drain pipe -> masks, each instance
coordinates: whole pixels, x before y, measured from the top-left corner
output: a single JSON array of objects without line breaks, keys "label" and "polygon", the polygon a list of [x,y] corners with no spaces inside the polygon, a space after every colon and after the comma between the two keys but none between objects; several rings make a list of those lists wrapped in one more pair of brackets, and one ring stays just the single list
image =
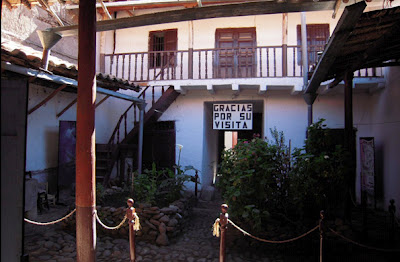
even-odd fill
[{"label": "drain pipe", "polygon": [[48,66],[50,53],[51,49],[62,37],[60,34],[52,32],[48,30],[38,30],[37,32],[43,48],[42,63],[42,68],[46,70],[48,70]]},{"label": "drain pipe", "polygon": [[[307,87],[308,83],[308,56],[307,35],[306,18],[306,14],[305,12],[301,12],[301,39],[302,61],[302,67],[303,79],[303,89],[304,91]],[[305,93],[304,98],[308,106],[308,126],[312,125],[313,119],[313,102],[315,101],[316,95],[317,94],[306,94]],[[308,134],[306,134],[307,138]]]},{"label": "drain pipe", "polygon": [[146,105],[146,103],[140,103],[142,104],[138,104],[139,110],[140,108],[139,123],[138,143],[137,167],[138,165],[137,171],[139,175],[142,173],[142,168],[143,168],[142,164],[143,144],[143,140],[144,132],[143,134],[144,126],[144,116]]},{"label": "drain pipe", "polygon": [[308,54],[307,37],[306,16],[305,12],[301,12],[301,46],[302,54],[303,78],[304,83],[303,84],[303,90],[307,87],[308,79]]}]

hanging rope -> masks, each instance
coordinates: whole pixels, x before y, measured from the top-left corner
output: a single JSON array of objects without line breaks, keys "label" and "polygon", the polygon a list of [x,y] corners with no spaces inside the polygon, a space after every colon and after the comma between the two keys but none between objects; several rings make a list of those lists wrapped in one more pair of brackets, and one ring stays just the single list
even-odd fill
[{"label": "hanging rope", "polygon": [[133,227],[134,231],[139,231],[141,227],[139,218],[136,212],[134,214],[135,220],[134,225]]},{"label": "hanging rope", "polygon": [[371,247],[366,245],[361,244],[344,236],[330,228],[329,229],[330,231],[336,235],[349,242],[359,246],[362,247],[369,249],[380,251],[387,252],[400,252],[400,249],[387,249]]},{"label": "hanging rope", "polygon": [[98,210],[93,211],[95,212],[96,219],[100,225],[104,227],[106,229],[111,230],[115,230],[120,228],[125,222],[127,218],[125,215],[122,221],[121,222],[121,223],[114,227],[111,227],[107,226],[103,223],[102,222],[98,216],[97,211]]},{"label": "hanging rope", "polygon": [[30,220],[26,218],[24,218],[24,221],[35,225],[50,225],[55,224],[62,221],[62,220],[66,219],[72,215],[76,210],[75,208],[74,210],[69,213],[69,214],[64,217],[54,221],[48,222],[38,222]]},{"label": "hanging rope", "polygon": [[213,226],[213,236],[219,237],[220,235],[220,220],[221,219],[217,218],[214,223]]},{"label": "hanging rope", "polygon": [[230,223],[237,229],[245,235],[262,242],[278,244],[279,243],[286,243],[294,241],[306,236],[307,235],[319,228],[319,225],[316,226],[307,232],[297,237],[285,240],[280,240],[276,241],[263,239],[258,237],[254,236],[242,229],[231,221],[229,218],[228,221]]}]

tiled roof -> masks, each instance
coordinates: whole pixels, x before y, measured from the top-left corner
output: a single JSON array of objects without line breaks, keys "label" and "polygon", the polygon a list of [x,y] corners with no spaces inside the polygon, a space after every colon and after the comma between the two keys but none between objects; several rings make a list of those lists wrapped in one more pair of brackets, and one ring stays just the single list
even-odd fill
[{"label": "tiled roof", "polygon": [[[25,47],[23,51],[20,49],[13,49],[6,45],[2,43],[1,50],[1,61],[9,62],[16,65],[38,70],[44,70],[41,69],[42,59],[37,55],[38,51],[26,49]],[[138,92],[141,88],[139,86],[126,80],[114,77],[114,76],[99,73],[96,77],[98,86],[111,90],[116,91],[120,89],[130,89]],[[55,57],[51,57],[49,62],[48,71],[53,74],[77,80],[78,76],[78,70],[76,65],[67,62],[56,58]]]}]

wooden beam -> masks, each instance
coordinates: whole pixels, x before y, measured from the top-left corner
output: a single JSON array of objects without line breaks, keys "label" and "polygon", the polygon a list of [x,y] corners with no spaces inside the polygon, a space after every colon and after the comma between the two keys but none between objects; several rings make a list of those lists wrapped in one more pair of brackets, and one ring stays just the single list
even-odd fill
[{"label": "wooden beam", "polygon": [[29,9],[31,9],[31,7],[32,7],[30,2],[27,0],[21,0],[22,4]]},{"label": "wooden beam", "polygon": [[111,21],[112,17],[104,3],[103,0],[99,0],[101,6],[104,12],[108,18],[109,19],[110,19]]},{"label": "wooden beam", "polygon": [[66,85],[61,85],[60,87],[55,90],[47,97],[42,101],[34,107],[28,111],[28,115],[34,112],[35,111],[50,100],[58,93],[62,90],[68,86]]},{"label": "wooden beam", "polygon": [[332,19],[335,19],[336,17],[337,11],[339,10],[340,6],[342,0],[336,0],[335,6],[334,9],[334,13],[332,15]]},{"label": "wooden beam", "polygon": [[[383,58],[382,59],[384,47],[386,43],[391,43],[393,38],[397,38],[400,32],[400,19],[392,25],[390,29],[385,32],[369,46],[369,48],[359,55],[357,61],[351,64],[347,69],[347,71],[352,72],[362,69],[367,68],[380,67],[384,67],[385,61],[392,59],[395,59],[395,57],[391,57],[387,59]],[[334,81],[329,84],[329,88],[332,88],[341,82],[345,78],[346,72],[342,72],[337,74]],[[375,65],[371,57],[378,57],[381,56],[377,59]],[[394,47],[395,50],[399,50],[398,47]],[[391,66],[388,62],[385,66]],[[399,65],[394,63],[393,66]]]},{"label": "wooden beam", "polygon": [[366,6],[365,1],[346,7],[335,29],[326,46],[325,50],[320,59],[305,91],[305,93],[316,93],[320,83],[324,81],[327,73],[331,66],[334,62],[341,49],[351,33],[355,26],[358,20]]},{"label": "wooden beam", "polygon": [[[377,56],[382,55],[382,49],[385,49],[385,43],[389,43],[393,42],[393,38],[397,38],[399,37],[400,29],[400,19],[393,24],[390,29],[383,33],[374,43],[369,46],[367,50],[365,50],[363,54],[361,54],[359,58],[356,62],[352,64],[350,70],[353,72],[358,69],[361,68],[364,63],[373,57]],[[396,57],[391,57],[392,60]],[[398,50],[396,47],[394,48]]]},{"label": "wooden beam", "polygon": [[60,26],[64,26],[64,24],[60,18],[58,16],[52,9],[49,5],[47,1],[48,0],[38,0],[39,2],[45,9],[46,10],[54,17],[52,18],[55,18],[60,25]]},{"label": "wooden beam", "polygon": [[111,96],[109,95],[106,96],[100,101],[96,104],[95,108],[97,108],[99,106],[106,100]]},{"label": "wooden beam", "polygon": [[10,2],[7,0],[2,0],[2,4],[3,2],[7,7],[9,10],[12,10],[12,6]]},{"label": "wooden beam", "polygon": [[129,15],[131,17],[135,16],[134,15],[134,8],[131,9],[133,10],[126,10],[126,11]]},{"label": "wooden beam", "polygon": [[[334,6],[335,1],[328,0],[316,2],[312,0],[306,0],[301,2],[284,2],[280,3],[263,1],[261,2],[250,2],[233,4],[209,6],[198,8],[193,8],[161,12],[117,19],[101,21],[97,22],[96,31],[107,31],[127,28],[175,22],[189,21],[214,18],[242,16],[266,14],[283,13],[306,11],[332,10]],[[56,32],[64,36],[76,35],[78,27],[76,24],[72,26],[60,27],[56,27],[48,29],[52,32]]]},{"label": "wooden beam", "polygon": [[75,98],[72,102],[67,105],[61,112],[56,115],[58,119],[62,114],[63,114],[71,107],[77,102],[77,98]]},{"label": "wooden beam", "polygon": [[36,77],[34,76],[30,77],[29,77],[28,81],[29,83],[33,83],[35,81]]}]

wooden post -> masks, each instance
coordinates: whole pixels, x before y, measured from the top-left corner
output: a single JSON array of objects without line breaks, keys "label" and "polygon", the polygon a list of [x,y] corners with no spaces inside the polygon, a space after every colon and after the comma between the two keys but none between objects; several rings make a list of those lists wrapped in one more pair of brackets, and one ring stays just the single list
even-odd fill
[{"label": "wooden post", "polygon": [[129,225],[129,233],[130,253],[130,262],[135,262],[136,255],[135,244],[135,229],[134,231],[135,217],[134,219],[135,208],[133,207],[134,201],[133,199],[128,199],[127,201],[128,207],[126,213]]},{"label": "wooden post", "polygon": [[354,141],[355,139],[353,135],[354,131],[353,130],[353,105],[352,101],[353,101],[352,97],[353,79],[353,72],[346,72],[344,79],[345,84],[344,89],[345,121],[345,129],[344,142],[346,150],[350,153],[350,170],[348,175],[347,173],[347,186],[349,193],[345,202],[345,216],[350,222],[351,216],[351,208],[352,204],[351,199],[352,192],[355,187],[355,148]]},{"label": "wooden post", "polygon": [[198,192],[198,181],[199,175],[198,177],[198,172],[196,169],[195,176],[195,196],[197,200]]},{"label": "wooden post", "polygon": [[189,48],[188,57],[188,77],[189,79],[193,79],[193,48]]},{"label": "wooden post", "polygon": [[308,80],[308,55],[307,36],[306,16],[305,12],[301,12],[301,40],[302,60],[302,68],[303,82],[304,90],[307,86]]},{"label": "wooden post", "polygon": [[324,211],[322,211],[324,210],[320,211],[320,219],[319,223],[320,239],[320,258],[319,262],[322,262],[323,260],[323,249],[322,251],[323,245],[324,228]]},{"label": "wooden post", "polygon": [[288,27],[288,15],[287,13],[283,13],[282,27],[282,76],[285,77],[287,76],[287,45]]},{"label": "wooden post", "polygon": [[225,245],[226,237],[226,233],[228,221],[228,205],[224,204],[221,205],[221,209],[222,213],[220,215],[220,228],[221,232],[220,239],[220,247],[219,262],[225,262],[226,260],[225,254],[226,244]]},{"label": "wooden post", "polygon": [[78,69],[79,67],[78,80],[77,113],[76,166],[76,239],[77,261],[84,262],[95,261],[96,235],[95,202],[95,111],[96,89],[95,61],[96,49],[96,15],[95,0],[79,1],[79,26]]},{"label": "wooden post", "polygon": [[395,200],[394,199],[390,199],[390,206],[389,204],[388,210],[390,214],[390,241],[394,241],[395,239],[396,226],[395,221],[396,218],[395,215],[396,208],[394,204],[395,202]]},{"label": "wooden post", "polygon": [[352,98],[353,76],[353,72],[347,72],[344,79],[345,85],[345,95],[344,100],[345,98],[345,145],[347,149],[351,152],[352,148],[353,132],[353,117],[352,102]]}]

